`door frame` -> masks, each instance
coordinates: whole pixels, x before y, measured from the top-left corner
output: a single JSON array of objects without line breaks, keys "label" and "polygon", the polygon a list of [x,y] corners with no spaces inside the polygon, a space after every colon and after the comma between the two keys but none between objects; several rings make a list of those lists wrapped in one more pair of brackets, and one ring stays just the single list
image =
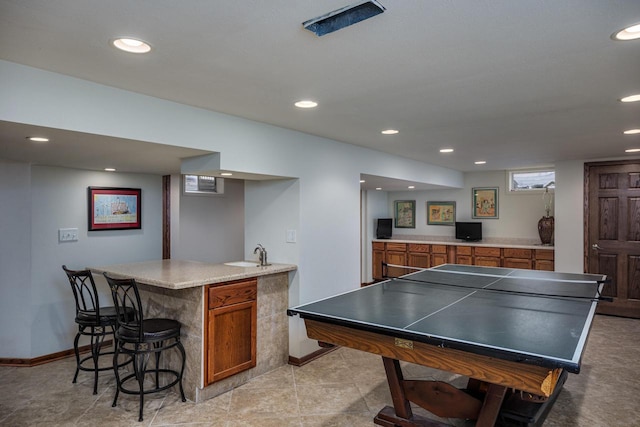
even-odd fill
[{"label": "door frame", "polygon": [[613,160],[609,161],[585,162],[584,167],[584,180],[583,197],[584,201],[583,206],[584,211],[583,216],[583,269],[586,274],[588,272],[590,248],[589,235],[589,219],[590,221],[589,212],[590,205],[589,194],[589,187],[590,183],[589,181],[590,171],[592,167],[610,166],[631,164],[640,163],[640,158],[636,159]]}]

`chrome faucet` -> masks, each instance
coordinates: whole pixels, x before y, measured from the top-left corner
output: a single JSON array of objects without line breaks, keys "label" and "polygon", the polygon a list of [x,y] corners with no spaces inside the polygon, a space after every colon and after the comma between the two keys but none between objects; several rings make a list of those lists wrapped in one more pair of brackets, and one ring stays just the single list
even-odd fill
[{"label": "chrome faucet", "polygon": [[259,251],[259,256],[260,266],[267,266],[269,265],[267,259],[267,250],[260,244],[258,244],[256,248],[254,250],[254,254],[258,253]]}]

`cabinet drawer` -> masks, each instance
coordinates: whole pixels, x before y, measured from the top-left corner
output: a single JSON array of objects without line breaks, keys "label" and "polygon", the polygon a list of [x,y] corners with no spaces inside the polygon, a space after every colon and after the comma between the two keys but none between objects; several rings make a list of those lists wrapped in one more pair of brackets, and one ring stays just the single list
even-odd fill
[{"label": "cabinet drawer", "polygon": [[535,269],[537,270],[554,271],[554,261],[552,260],[536,260],[535,263]]},{"label": "cabinet drawer", "polygon": [[446,254],[447,252],[447,246],[445,245],[432,245],[431,248],[431,252],[433,253]]},{"label": "cabinet drawer", "polygon": [[504,257],[507,258],[525,258],[530,259],[532,254],[532,250],[530,249],[514,248],[504,248]]},{"label": "cabinet drawer", "polygon": [[503,263],[503,267],[509,268],[532,269],[532,262],[530,259],[520,258],[505,258]]},{"label": "cabinet drawer", "polygon": [[373,250],[384,250],[385,248],[385,243],[383,242],[373,242]]},{"label": "cabinet drawer", "polygon": [[535,258],[538,260],[543,260],[541,259],[548,260],[554,260],[554,251],[552,250],[540,250],[536,249],[535,252]]},{"label": "cabinet drawer", "polygon": [[492,267],[500,267],[500,258],[492,257],[476,257],[475,260],[475,264],[473,265]]},{"label": "cabinet drawer", "polygon": [[427,244],[408,244],[408,248],[409,252],[413,252],[428,253],[429,251],[429,245]]},{"label": "cabinet drawer", "polygon": [[386,243],[386,250],[389,251],[397,251],[402,252],[406,251],[407,245],[406,243]]},{"label": "cabinet drawer", "polygon": [[486,247],[476,247],[475,250],[475,255],[478,256],[496,257],[500,257],[500,248]]},{"label": "cabinet drawer", "polygon": [[459,255],[471,255],[472,253],[472,248],[469,246],[457,246],[456,249],[456,253]]},{"label": "cabinet drawer", "polygon": [[233,282],[226,284],[217,286],[213,285],[208,288],[208,308],[212,309],[255,300],[257,299],[257,282],[256,278],[251,280],[245,280],[237,282]]}]

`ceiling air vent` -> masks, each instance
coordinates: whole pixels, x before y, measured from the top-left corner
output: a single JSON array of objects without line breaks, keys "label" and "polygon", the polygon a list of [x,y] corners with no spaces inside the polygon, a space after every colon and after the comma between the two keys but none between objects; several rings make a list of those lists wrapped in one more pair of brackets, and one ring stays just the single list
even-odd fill
[{"label": "ceiling air vent", "polygon": [[322,36],[372,17],[384,12],[385,8],[378,2],[374,0],[370,0],[361,2],[341,8],[326,14],[301,23],[304,28],[314,33],[318,36]]}]

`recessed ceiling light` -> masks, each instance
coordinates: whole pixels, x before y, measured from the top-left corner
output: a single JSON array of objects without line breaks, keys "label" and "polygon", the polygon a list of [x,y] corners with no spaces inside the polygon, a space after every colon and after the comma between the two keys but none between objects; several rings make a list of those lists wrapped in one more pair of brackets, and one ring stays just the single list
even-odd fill
[{"label": "recessed ceiling light", "polygon": [[487,164],[486,163],[486,161],[475,161],[474,164],[479,165]]},{"label": "recessed ceiling light", "polygon": [[364,183],[367,181],[364,180],[360,180],[360,183]]},{"label": "recessed ceiling light", "polygon": [[230,172],[221,172],[221,174],[219,175],[224,176],[231,176],[234,174]]},{"label": "recessed ceiling light", "polygon": [[635,25],[631,26],[617,32],[612,35],[613,40],[619,40],[624,41],[629,40],[640,39],[640,23]]},{"label": "recessed ceiling light", "polygon": [[382,190],[382,188],[381,187],[377,187],[376,190]]},{"label": "recessed ceiling light", "polygon": [[625,150],[625,152],[630,153],[640,152],[640,148],[636,148],[634,149],[629,149]]},{"label": "recessed ceiling light", "polygon": [[114,172],[117,170],[114,168],[104,168],[105,171],[110,172]]},{"label": "recessed ceiling light", "polygon": [[415,186],[411,185],[407,187],[409,188],[407,189],[415,189]]},{"label": "recessed ceiling light", "polygon": [[392,129],[387,129],[382,131],[381,132],[381,133],[387,135],[391,135],[398,134],[399,132],[398,130]]},{"label": "recessed ceiling light", "polygon": [[450,148],[444,148],[439,150],[441,154],[442,153],[450,153],[454,151],[454,149]]},{"label": "recessed ceiling light", "polygon": [[626,102],[624,103],[631,102],[636,102],[640,101],[640,94],[634,94],[620,99],[621,102]]},{"label": "recessed ceiling light", "polygon": [[27,137],[30,141],[37,142],[48,142],[49,140],[48,138],[42,137]]},{"label": "recessed ceiling light", "polygon": [[627,135],[640,134],[640,129],[631,129],[623,132],[623,133]]},{"label": "recessed ceiling light", "polygon": [[294,105],[299,108],[313,108],[318,106],[317,102],[310,100],[301,100],[297,102]]},{"label": "recessed ceiling light", "polygon": [[137,54],[147,53],[151,50],[151,46],[147,43],[141,40],[130,38],[117,38],[112,40],[112,44],[117,48],[124,51],[131,53],[139,53]]}]

